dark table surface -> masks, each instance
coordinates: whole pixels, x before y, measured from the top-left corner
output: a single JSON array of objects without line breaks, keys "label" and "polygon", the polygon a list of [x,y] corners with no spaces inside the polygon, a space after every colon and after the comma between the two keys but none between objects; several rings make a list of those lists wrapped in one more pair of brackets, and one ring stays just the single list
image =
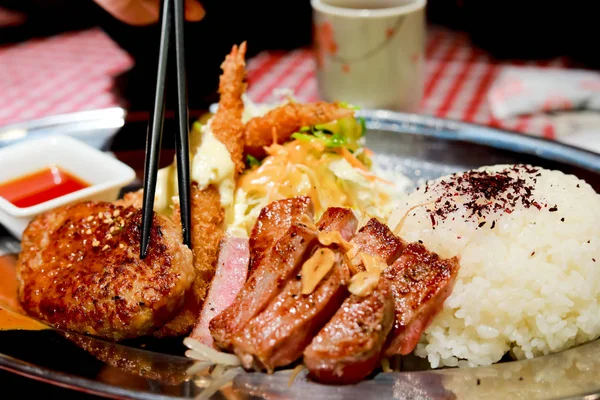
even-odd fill
[{"label": "dark table surface", "polygon": [[2,400],[25,399],[33,398],[46,399],[77,400],[98,400],[102,398],[99,397],[71,390],[48,384],[8,372],[0,369],[0,397]]}]

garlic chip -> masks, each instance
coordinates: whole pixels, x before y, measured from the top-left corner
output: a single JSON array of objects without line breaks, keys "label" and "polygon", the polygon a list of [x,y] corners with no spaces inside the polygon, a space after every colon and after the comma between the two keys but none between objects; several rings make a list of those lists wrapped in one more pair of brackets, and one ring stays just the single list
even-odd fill
[{"label": "garlic chip", "polygon": [[360,272],[356,274],[350,279],[350,283],[348,287],[349,292],[355,295],[362,297],[369,295],[372,292],[379,282],[381,271],[377,271],[368,271]]},{"label": "garlic chip", "polygon": [[304,262],[301,273],[302,283],[302,294],[306,295],[312,293],[316,287],[323,278],[330,270],[333,266],[336,258],[335,254],[331,249],[325,248],[319,248],[309,259]]},{"label": "garlic chip", "polygon": [[318,239],[321,244],[325,246],[328,246],[332,244],[336,244],[343,250],[341,251],[347,252],[353,249],[353,245],[350,243],[344,240],[339,231],[335,231],[325,232],[321,231],[318,236]]},{"label": "garlic chip", "polygon": [[374,271],[383,271],[387,266],[384,260],[380,257],[370,255],[364,252],[359,252],[359,256],[367,272]]}]

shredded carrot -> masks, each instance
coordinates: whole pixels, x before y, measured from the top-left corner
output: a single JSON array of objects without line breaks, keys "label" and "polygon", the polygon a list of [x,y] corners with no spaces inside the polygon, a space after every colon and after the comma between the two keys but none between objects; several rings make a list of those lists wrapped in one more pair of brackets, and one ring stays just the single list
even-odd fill
[{"label": "shredded carrot", "polygon": [[358,172],[362,174],[367,180],[372,181],[379,181],[386,184],[393,185],[395,184],[378,176],[374,175],[369,172],[359,168]]},{"label": "shredded carrot", "polygon": [[364,171],[368,171],[367,167],[362,163],[345,147],[340,147],[338,151],[343,158],[350,163],[353,167],[358,168]]}]

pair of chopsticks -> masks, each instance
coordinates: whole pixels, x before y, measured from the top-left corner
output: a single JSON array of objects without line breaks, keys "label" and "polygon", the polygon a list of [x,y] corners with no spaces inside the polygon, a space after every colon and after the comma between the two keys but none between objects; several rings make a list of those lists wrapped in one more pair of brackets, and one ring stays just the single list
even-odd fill
[{"label": "pair of chopsticks", "polygon": [[173,32],[175,37],[175,49],[177,88],[177,111],[179,131],[175,137],[177,168],[178,187],[183,238],[184,244],[191,248],[190,229],[191,212],[190,204],[189,144],[188,139],[189,129],[187,95],[187,86],[184,49],[184,0],[164,0],[162,8],[161,36],[160,41],[154,111],[147,136],[143,197],[142,220],[142,231],[140,251],[140,258],[145,258],[148,248],[154,213],[153,209],[154,205],[158,167],[161,148],[166,102],[166,83],[169,54]]}]

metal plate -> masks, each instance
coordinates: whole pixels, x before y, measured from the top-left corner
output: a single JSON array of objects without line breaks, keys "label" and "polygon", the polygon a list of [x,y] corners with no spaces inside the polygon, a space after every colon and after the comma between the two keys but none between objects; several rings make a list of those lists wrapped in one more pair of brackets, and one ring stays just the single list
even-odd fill
[{"label": "metal plate", "polygon": [[94,148],[105,150],[110,147],[112,138],[124,124],[125,110],[119,107],[114,107],[105,109],[85,111],[58,115],[7,125],[0,127],[0,148],[33,138],[46,135],[59,134],[70,136],[85,142]]},{"label": "metal plate", "polygon": [[[595,399],[600,397],[600,340],[556,354],[518,362],[504,362],[488,367],[427,371],[423,360],[410,357],[402,359],[404,372],[380,374],[353,386],[327,386],[310,382],[302,372],[290,386],[290,371],[283,371],[270,375],[258,373],[239,373],[230,387],[214,394],[212,398],[259,399],[399,399],[503,399],[511,397],[526,399],[577,398]],[[39,332],[19,331],[0,332],[0,368],[57,385],[106,397],[141,399],[170,399],[191,398],[202,393],[199,380],[190,378],[186,373],[192,362],[181,355],[185,351],[180,339],[166,340],[141,339],[117,344],[66,332],[48,330]],[[377,153],[375,161],[381,168],[399,171],[415,180],[435,178],[443,174],[491,164],[508,163],[527,163],[578,175],[600,192],[600,155],[546,140],[492,129],[486,127],[421,116],[383,111],[361,111],[368,125],[367,145]]]}]

